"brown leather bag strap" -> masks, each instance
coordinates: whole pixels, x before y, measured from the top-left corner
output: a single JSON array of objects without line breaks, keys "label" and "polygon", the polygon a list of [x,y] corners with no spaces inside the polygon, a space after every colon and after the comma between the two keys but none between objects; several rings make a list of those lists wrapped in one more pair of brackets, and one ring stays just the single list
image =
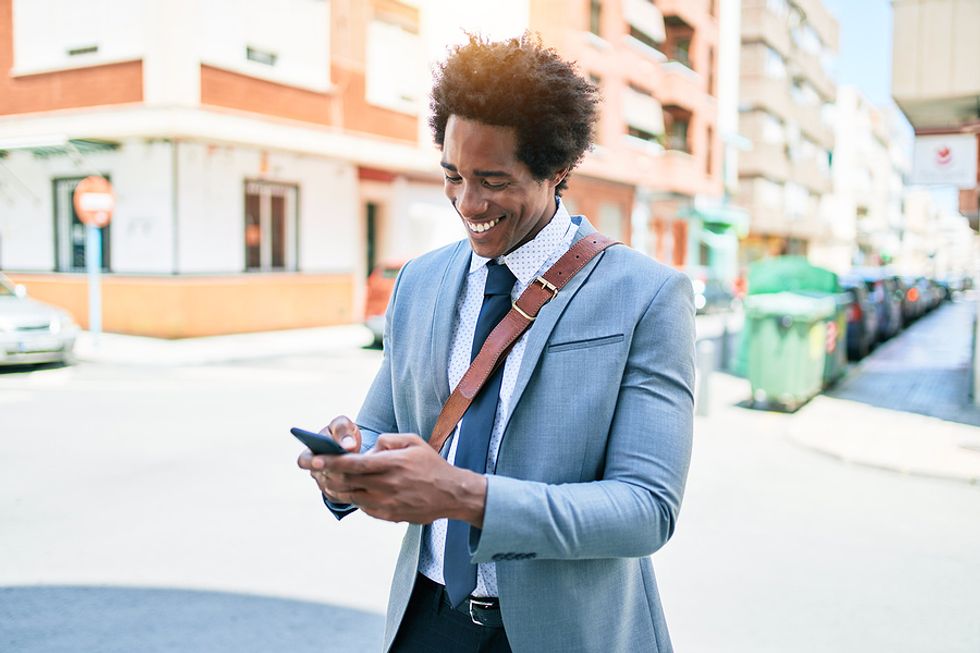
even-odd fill
[{"label": "brown leather bag strap", "polygon": [[598,233],[579,240],[552,266],[528,286],[513,305],[511,309],[490,333],[481,349],[444,405],[428,442],[436,451],[440,451],[481,388],[496,369],[502,364],[510,350],[521,336],[531,325],[542,307],[554,298],[569,281],[599,253],[618,242]]}]

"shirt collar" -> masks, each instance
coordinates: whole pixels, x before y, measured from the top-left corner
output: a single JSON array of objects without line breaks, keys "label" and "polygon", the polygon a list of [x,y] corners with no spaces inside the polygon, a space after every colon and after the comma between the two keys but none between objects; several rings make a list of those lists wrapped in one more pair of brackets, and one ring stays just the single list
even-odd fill
[{"label": "shirt collar", "polygon": [[[540,269],[559,246],[564,242],[564,238],[571,225],[571,218],[561,199],[557,197],[557,211],[549,223],[531,240],[507,255],[498,257],[497,262],[506,264],[510,270],[522,285],[527,285],[538,273]],[[473,251],[469,271],[473,272],[485,265],[490,259],[480,256]]]}]

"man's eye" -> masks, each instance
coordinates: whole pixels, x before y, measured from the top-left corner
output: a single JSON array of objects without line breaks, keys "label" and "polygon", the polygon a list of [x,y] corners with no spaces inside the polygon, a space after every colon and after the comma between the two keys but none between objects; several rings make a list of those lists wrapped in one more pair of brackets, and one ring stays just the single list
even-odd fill
[{"label": "man's eye", "polygon": [[446,181],[451,182],[449,183],[457,184],[461,182],[463,178],[459,177],[454,177],[447,175],[445,177]]},{"label": "man's eye", "polygon": [[493,190],[501,190],[507,187],[508,184],[505,182],[497,184],[494,184],[487,181],[482,182],[486,188]]}]

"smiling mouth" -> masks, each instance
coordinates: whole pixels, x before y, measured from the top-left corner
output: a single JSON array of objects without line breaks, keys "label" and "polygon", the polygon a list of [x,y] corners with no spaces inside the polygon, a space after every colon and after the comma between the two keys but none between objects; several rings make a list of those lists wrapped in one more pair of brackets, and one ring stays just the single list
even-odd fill
[{"label": "smiling mouth", "polygon": [[492,220],[483,222],[472,222],[468,220],[464,220],[469,230],[474,233],[483,233],[491,229],[504,219],[503,216]]}]

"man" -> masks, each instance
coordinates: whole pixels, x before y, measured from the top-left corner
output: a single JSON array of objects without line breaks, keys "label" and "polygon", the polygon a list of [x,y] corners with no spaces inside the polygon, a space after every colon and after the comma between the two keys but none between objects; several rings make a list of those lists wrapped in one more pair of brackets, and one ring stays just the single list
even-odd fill
[{"label": "man", "polygon": [[590,145],[597,117],[597,90],[535,38],[525,37],[493,43],[474,37],[453,52],[439,70],[433,91],[431,127],[442,154],[446,194],[466,228],[468,239],[410,261],[400,273],[387,310],[384,361],[355,422],[339,416],[323,431],[357,454],[331,457],[303,453],[298,464],[311,472],[331,509],[340,517],[357,508],[379,519],[409,522],[392,585],[385,638],[386,651],[671,651],[649,554],[662,547],[674,530],[688,467],[692,435],[694,310],[691,286],[686,277],[626,247],[614,245],[591,260],[543,308],[474,401],[440,454],[426,443],[441,409],[497,320],[489,313],[503,310],[578,241],[596,232],[584,217],[571,218],[559,199],[568,175]]}]

